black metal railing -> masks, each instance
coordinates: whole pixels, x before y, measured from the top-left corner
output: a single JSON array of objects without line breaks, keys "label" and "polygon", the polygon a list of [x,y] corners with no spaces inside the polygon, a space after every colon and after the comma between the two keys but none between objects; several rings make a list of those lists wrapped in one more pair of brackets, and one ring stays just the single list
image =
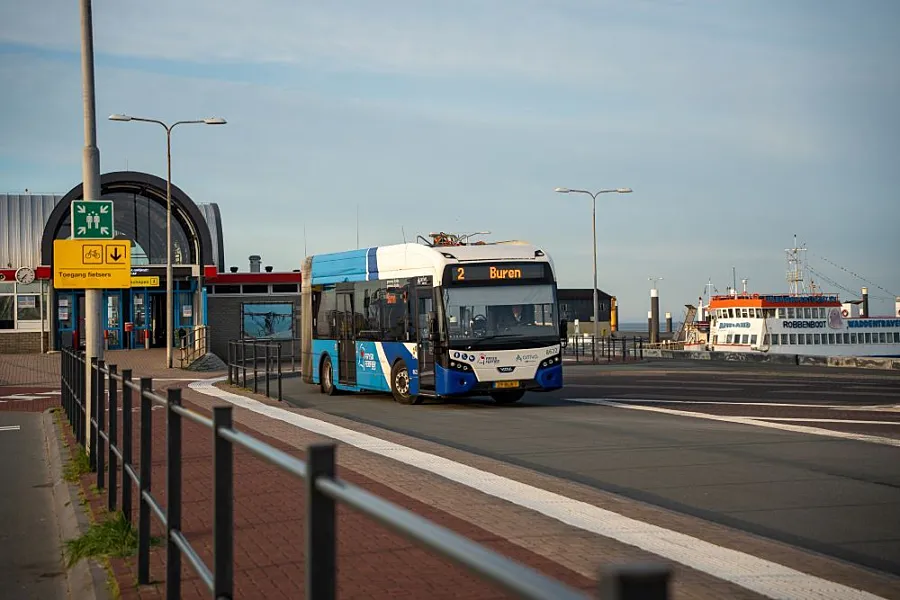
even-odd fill
[{"label": "black metal railing", "polygon": [[620,337],[605,336],[597,338],[596,357],[594,348],[593,337],[589,335],[575,335],[569,337],[563,345],[563,356],[573,357],[578,362],[612,362],[616,361],[623,362],[643,359],[644,339],[636,336],[628,337],[624,336]]},{"label": "black metal railing", "polygon": [[[296,374],[299,366],[299,355],[295,355],[293,340],[290,340],[290,354],[283,353],[283,345],[289,341],[233,340],[228,342],[227,361],[227,380],[230,385],[238,385],[259,394],[262,387],[267,397],[276,397],[280,402],[282,398],[282,380],[285,373]],[[272,390],[272,379],[276,382],[275,390]]]},{"label": "black metal railing", "polygon": [[[85,359],[83,353],[63,348],[61,369],[62,405],[79,443],[83,445],[89,430],[91,466],[97,473],[97,489],[107,489],[109,511],[116,511],[118,479],[121,467],[121,510],[130,524],[132,520],[132,488],[138,489],[138,584],[150,583],[150,518],[157,518],[166,530],[166,599],[173,600],[181,596],[181,566],[184,558],[216,600],[234,598],[234,445],[305,481],[305,597],[323,600],[335,599],[337,562],[336,505],[342,503],[385,526],[468,569],[518,597],[528,599],[586,600],[591,597],[511,560],[335,476],[335,444],[313,444],[306,449],[306,463],[234,427],[231,405],[212,407],[212,419],[182,406],[182,389],[170,387],[164,397],[154,392],[152,378],[135,379],[130,368],[119,373],[117,367],[92,358],[90,401],[85,402]],[[184,418],[210,430],[213,441],[213,566],[205,564],[182,530],[182,427]],[[627,566],[605,570],[600,579],[599,597],[608,600],[666,600],[670,574],[668,567],[652,564]],[[152,495],[151,467],[153,450],[152,406],[165,408],[166,434],[166,506]],[[132,461],[133,425],[131,416],[135,398],[140,405],[138,473]],[[121,442],[117,425],[120,399],[122,412]]]}]

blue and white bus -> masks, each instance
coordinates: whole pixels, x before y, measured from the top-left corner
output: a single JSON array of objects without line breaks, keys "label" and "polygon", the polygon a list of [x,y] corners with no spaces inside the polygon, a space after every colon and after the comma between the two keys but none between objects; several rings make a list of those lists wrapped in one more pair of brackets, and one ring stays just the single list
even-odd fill
[{"label": "blue and white bus", "polygon": [[418,404],[428,397],[437,398],[488,395],[501,404],[517,402],[528,391],[548,391],[563,387],[560,333],[565,324],[559,321],[556,280],[552,260],[541,248],[520,242],[462,244],[453,236],[449,245],[444,237],[435,243],[409,243],[307,257],[303,271],[303,318],[304,380],[329,395],[340,391],[389,391],[398,403]]}]

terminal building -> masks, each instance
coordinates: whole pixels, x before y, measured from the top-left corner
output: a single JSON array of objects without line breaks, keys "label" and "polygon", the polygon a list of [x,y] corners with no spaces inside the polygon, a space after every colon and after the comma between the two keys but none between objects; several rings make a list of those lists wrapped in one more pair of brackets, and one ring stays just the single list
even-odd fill
[{"label": "terminal building", "polygon": [[[254,339],[293,341],[299,336],[300,288],[300,253],[297,260],[298,269],[287,272],[273,272],[272,267],[262,267],[260,256],[250,256],[249,271],[225,264],[221,209],[214,203],[198,203],[176,186],[172,185],[173,345],[179,346],[179,337],[205,325],[211,352],[225,358],[229,340]],[[71,202],[84,199],[81,183],[64,195],[0,194],[0,354],[40,352],[83,346],[85,315],[84,290],[53,289],[54,240],[71,238]],[[113,201],[114,239],[129,242],[131,249],[131,288],[104,290],[100,321],[107,350],[163,347],[166,341],[166,180],[147,173],[124,171],[100,175],[101,199]],[[591,289],[559,289],[560,314],[571,322],[591,323],[592,295]],[[609,328],[611,297],[601,290],[599,327],[603,333]]]},{"label": "terminal building", "polygon": [[[84,290],[55,290],[52,284],[54,240],[71,237],[71,202],[84,199],[81,183],[64,195],[0,194],[0,353],[39,352],[84,345]],[[101,199],[114,202],[114,239],[127,240],[131,247],[131,288],[104,290],[100,320],[107,349],[159,347],[165,344],[167,204],[165,180],[150,174],[128,171],[103,174],[100,179]],[[289,287],[299,297],[300,273],[226,273],[221,212],[215,203],[195,203],[182,189],[172,185],[173,337],[207,323],[211,294],[219,304],[257,302],[271,293],[286,294]],[[224,335],[242,336],[241,327],[224,328],[212,343]],[[223,341],[210,350],[225,353]]]}]

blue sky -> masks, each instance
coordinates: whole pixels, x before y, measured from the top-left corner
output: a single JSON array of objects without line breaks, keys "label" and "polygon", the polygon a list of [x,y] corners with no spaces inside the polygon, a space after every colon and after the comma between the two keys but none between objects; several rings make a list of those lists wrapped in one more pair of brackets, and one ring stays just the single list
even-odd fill
[{"label": "blue sky", "polygon": [[[356,246],[355,212],[359,206],[361,246],[388,244],[436,230],[491,231],[493,239],[526,239],[544,247],[555,259],[562,287],[591,286],[590,197],[552,193],[556,186],[592,189],[631,186],[633,195],[603,195],[598,200],[599,287],[618,296],[623,320],[644,320],[649,306],[649,277],[660,277],[661,309],[679,315],[702,293],[708,278],[723,292],[736,272],[755,292],[786,292],[784,251],[797,233],[813,269],[850,291],[868,283],[876,312],[893,313],[893,294],[900,293],[900,168],[900,35],[900,2],[873,0],[861,4],[824,0],[562,0],[346,1],[342,2],[169,0],[94,2],[98,136],[103,172],[128,168],[165,176],[165,136],[157,125],[106,121],[116,111],[170,121],[222,115],[230,123],[223,127],[186,126],[173,134],[173,181],[199,202],[218,202],[223,212],[227,263],[246,267],[248,255],[257,253],[278,270],[298,268],[304,255],[303,225],[309,253],[339,251]],[[0,2],[0,190],[64,193],[80,181],[82,138],[78,1]],[[849,293],[819,278],[824,290]]]}]

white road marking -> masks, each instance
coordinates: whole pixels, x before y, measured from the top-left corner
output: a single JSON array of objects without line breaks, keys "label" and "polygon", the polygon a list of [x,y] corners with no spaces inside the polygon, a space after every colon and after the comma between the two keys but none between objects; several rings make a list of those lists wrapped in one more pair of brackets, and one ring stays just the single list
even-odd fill
[{"label": "white road marking", "polygon": [[20,430],[20,426],[18,425],[13,425],[11,426],[0,426],[0,431],[16,431]]},{"label": "white road marking", "polygon": [[709,574],[771,598],[785,599],[808,598],[851,600],[878,600],[878,596],[798,571],[746,553],[725,548],[688,535],[630,518],[623,515],[457,462],[280,408],[264,404],[213,386],[220,378],[192,383],[189,387],[237,406],[429,472],[495,497],[532,510],[574,527],[616,540]]},{"label": "white road marking", "polygon": [[757,416],[747,417],[748,418],[760,419],[768,421],[789,422],[807,422],[830,423],[857,424],[882,425],[900,425],[900,421],[870,420],[841,419],[827,418],[781,417]]},{"label": "white road marking", "polygon": [[[876,396],[897,395],[895,394],[887,394],[883,392],[853,391],[829,390],[827,394],[832,395],[859,396]],[[822,390],[795,390],[773,389],[770,393],[808,394],[822,394]]]},{"label": "white road marking", "polygon": [[859,410],[861,407],[850,406],[846,405],[824,404],[785,403],[763,402],[735,402],[724,400],[720,401],[696,400],[651,399],[637,399],[629,398],[616,401],[635,403],[666,404],[694,404],[711,405],[734,406],[786,407],[797,408],[834,408],[850,410]]},{"label": "white road marking", "polygon": [[52,390],[54,391],[31,393],[33,394],[26,394],[20,393],[4,396],[0,396],[0,400],[11,401],[30,401],[40,399],[45,399],[49,396],[58,395],[62,393],[58,390]]},{"label": "white road marking", "polygon": [[900,439],[895,439],[878,436],[837,431],[799,425],[794,425],[758,420],[762,417],[751,418],[747,417],[736,417],[695,412],[691,411],[670,409],[656,406],[645,406],[634,404],[630,404],[631,400],[627,399],[567,398],[568,401],[627,409],[654,412],[678,416],[720,421],[815,435],[900,447]]}]

